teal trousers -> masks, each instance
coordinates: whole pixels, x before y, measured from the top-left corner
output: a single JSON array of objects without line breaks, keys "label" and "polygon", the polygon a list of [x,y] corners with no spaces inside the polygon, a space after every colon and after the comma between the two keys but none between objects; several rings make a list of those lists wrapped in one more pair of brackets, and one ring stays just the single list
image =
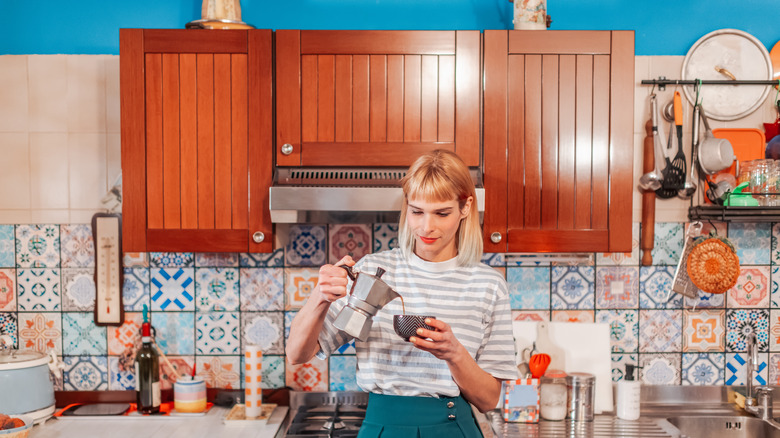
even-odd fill
[{"label": "teal trousers", "polygon": [[484,438],[470,406],[462,396],[434,398],[385,395],[370,393],[366,415],[357,438]]}]

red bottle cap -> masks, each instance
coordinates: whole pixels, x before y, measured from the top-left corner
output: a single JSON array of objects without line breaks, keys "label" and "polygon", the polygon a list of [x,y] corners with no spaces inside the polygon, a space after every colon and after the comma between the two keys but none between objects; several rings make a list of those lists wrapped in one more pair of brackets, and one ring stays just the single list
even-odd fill
[{"label": "red bottle cap", "polygon": [[146,322],[142,324],[142,336],[145,337],[150,337],[151,335],[151,327],[150,323]]}]

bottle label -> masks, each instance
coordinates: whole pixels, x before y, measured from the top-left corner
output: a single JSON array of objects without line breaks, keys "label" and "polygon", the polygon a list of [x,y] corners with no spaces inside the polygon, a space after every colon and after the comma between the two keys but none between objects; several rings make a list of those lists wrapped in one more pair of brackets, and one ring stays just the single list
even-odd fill
[{"label": "bottle label", "polygon": [[135,375],[135,390],[140,393],[140,372],[139,365],[138,361],[135,361],[134,367]]},{"label": "bottle label", "polygon": [[154,407],[156,407],[160,406],[161,402],[161,384],[158,380],[152,384],[152,396],[153,394],[152,405]]}]

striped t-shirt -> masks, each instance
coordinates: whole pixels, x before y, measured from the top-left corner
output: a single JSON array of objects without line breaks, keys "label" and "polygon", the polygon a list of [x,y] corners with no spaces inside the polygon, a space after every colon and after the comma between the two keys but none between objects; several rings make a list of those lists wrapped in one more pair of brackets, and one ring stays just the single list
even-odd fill
[{"label": "striped t-shirt", "polygon": [[[356,265],[361,272],[374,274],[378,266],[385,270],[382,280],[403,297],[407,314],[434,316],[450,325],[456,337],[483,370],[500,380],[517,379],[509,297],[505,280],[497,271],[484,264],[467,267],[458,267],[455,259],[443,262],[427,262],[414,255],[407,261],[400,250],[396,249],[364,256]],[[457,396],[460,392],[445,362],[405,341],[393,331],[393,315],[402,313],[401,299],[395,299],[382,308],[375,317],[367,341],[355,340],[357,360],[357,385],[365,391],[391,395],[420,396]],[[320,351],[317,356],[322,358],[351,340],[350,336],[334,328],[333,322],[347,300],[346,296],[334,302],[329,309],[323,329],[319,336]]]}]

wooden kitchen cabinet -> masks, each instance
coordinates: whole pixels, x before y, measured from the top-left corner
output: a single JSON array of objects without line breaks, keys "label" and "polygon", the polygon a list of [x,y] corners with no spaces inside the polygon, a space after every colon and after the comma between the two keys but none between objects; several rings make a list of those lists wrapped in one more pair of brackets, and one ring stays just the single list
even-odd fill
[{"label": "wooden kitchen cabinet", "polygon": [[268,30],[196,30],[120,29],[121,158],[123,178],[123,243],[125,251],[271,252],[273,240],[268,203],[268,190],[272,177],[272,32]]},{"label": "wooden kitchen cabinet", "polygon": [[486,208],[484,219],[485,252],[631,252],[632,189],[633,185],[633,114],[634,36],[632,31],[523,31],[489,30],[484,33],[484,185],[486,193]]},{"label": "wooden kitchen cabinet", "polygon": [[478,167],[480,156],[480,32],[474,31],[277,30],[275,34],[276,62],[276,162],[278,166],[304,167],[329,166],[408,166],[419,154],[438,148],[453,150],[470,166]]}]

